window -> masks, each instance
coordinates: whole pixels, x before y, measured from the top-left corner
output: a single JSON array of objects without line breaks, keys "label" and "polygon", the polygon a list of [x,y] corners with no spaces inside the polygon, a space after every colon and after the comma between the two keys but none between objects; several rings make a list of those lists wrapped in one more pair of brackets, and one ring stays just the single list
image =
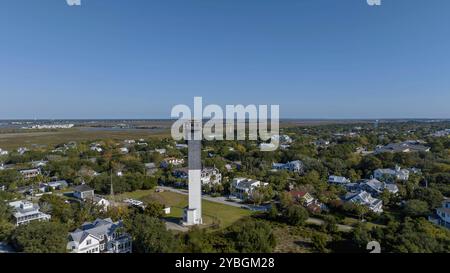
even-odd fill
[{"label": "window", "polygon": [[87,239],[86,245],[91,245],[92,241],[91,243],[91,239],[89,239],[88,241]]}]

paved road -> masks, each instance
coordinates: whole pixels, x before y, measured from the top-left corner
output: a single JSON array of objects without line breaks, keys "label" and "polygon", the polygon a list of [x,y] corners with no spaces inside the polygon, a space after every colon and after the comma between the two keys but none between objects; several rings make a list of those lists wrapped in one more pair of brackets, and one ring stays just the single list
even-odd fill
[{"label": "paved road", "polygon": [[[240,207],[244,207],[251,210],[251,206],[230,201],[225,200],[228,198],[224,197],[212,197],[208,195],[202,195],[202,199],[222,204],[242,208]],[[188,191],[183,189],[178,189],[170,187],[164,186],[159,186],[156,188],[185,195],[188,195]],[[317,218],[310,217],[305,222],[309,224],[322,225],[324,224],[324,220]],[[347,232],[351,231],[354,228],[350,226],[338,224],[338,228],[340,231]]]}]

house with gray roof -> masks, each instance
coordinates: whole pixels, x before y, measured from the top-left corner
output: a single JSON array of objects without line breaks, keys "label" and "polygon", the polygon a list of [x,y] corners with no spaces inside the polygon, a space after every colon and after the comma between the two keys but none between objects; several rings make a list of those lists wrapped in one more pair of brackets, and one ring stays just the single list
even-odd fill
[{"label": "house with gray roof", "polygon": [[406,169],[401,169],[400,166],[395,166],[395,168],[393,169],[386,168],[384,169],[376,169],[374,172],[374,178],[375,178],[382,181],[389,181],[393,182],[397,180],[406,181],[409,179],[410,171]]},{"label": "house with gray roof", "polygon": [[344,198],[345,201],[350,202],[368,207],[371,211],[375,213],[379,213],[383,212],[382,205],[382,200],[377,199],[371,196],[371,194],[365,191],[357,191],[359,192],[355,192],[347,193]]},{"label": "house with gray roof", "polygon": [[379,195],[385,190],[393,194],[397,193],[399,189],[398,188],[396,184],[390,183],[382,182],[376,179],[367,179],[359,181],[359,188],[360,190],[364,190],[375,196]]},{"label": "house with gray roof", "polygon": [[82,184],[80,185],[75,187],[74,189],[73,196],[78,199],[83,200],[94,197],[94,190],[87,185],[86,184]]},{"label": "house with gray roof", "polygon": [[346,178],[347,177],[338,176],[330,175],[328,181],[330,184],[334,184],[343,185],[351,182],[350,179]]},{"label": "house with gray roof", "polygon": [[73,232],[69,233],[69,241],[67,245],[68,251],[74,253],[132,253],[132,240],[131,236],[123,231],[123,222],[121,221],[114,222],[109,218],[104,219],[97,219],[92,222],[86,222],[79,228]]},{"label": "house with gray roof", "polygon": [[424,145],[423,146],[423,142],[419,141],[403,141],[405,142],[397,143],[391,143],[384,146],[378,146],[375,151],[376,154],[381,153],[389,152],[392,153],[401,152],[405,153],[414,152],[429,152],[431,148]]},{"label": "house with gray roof", "polygon": [[287,170],[293,172],[299,172],[297,173],[303,172],[304,168],[304,163],[299,160],[294,160],[296,161],[292,161],[285,163],[273,163],[272,165],[272,169],[275,170]]},{"label": "house with gray roof", "polygon": [[432,216],[429,217],[429,220],[433,223],[444,227],[448,229],[450,229],[450,199],[445,199],[442,203],[442,207],[437,208],[436,210],[436,214]]}]

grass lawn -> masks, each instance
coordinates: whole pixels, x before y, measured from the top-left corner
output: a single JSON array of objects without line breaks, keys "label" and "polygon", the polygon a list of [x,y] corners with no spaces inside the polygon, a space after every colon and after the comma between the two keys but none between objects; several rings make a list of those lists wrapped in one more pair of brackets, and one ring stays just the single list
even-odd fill
[{"label": "grass lawn", "polygon": [[[188,196],[182,194],[166,191],[157,193],[153,190],[140,190],[138,191],[117,195],[118,200],[129,198],[145,201],[151,201],[160,203],[171,207],[171,213],[167,217],[178,218],[182,219],[183,212],[183,208],[187,206],[188,202]],[[202,200],[203,212],[203,219],[205,224],[219,223],[220,228],[225,228],[231,225],[238,220],[244,217],[251,215],[251,211],[239,208],[204,200]]]},{"label": "grass lawn", "polygon": [[[344,221],[343,219],[343,224],[346,225],[353,226],[357,225],[360,221],[357,219],[349,217],[345,217]],[[365,223],[369,229],[371,229],[375,227],[383,227],[383,225],[377,224],[370,222],[365,222]]]}]

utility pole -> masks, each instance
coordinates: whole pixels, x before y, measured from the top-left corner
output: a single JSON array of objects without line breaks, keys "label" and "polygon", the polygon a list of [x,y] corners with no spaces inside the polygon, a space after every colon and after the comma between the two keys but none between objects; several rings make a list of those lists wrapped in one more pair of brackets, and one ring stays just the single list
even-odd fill
[{"label": "utility pole", "polygon": [[114,198],[113,183],[112,172],[112,168],[111,167],[110,174],[110,192],[111,198],[114,202]]}]

